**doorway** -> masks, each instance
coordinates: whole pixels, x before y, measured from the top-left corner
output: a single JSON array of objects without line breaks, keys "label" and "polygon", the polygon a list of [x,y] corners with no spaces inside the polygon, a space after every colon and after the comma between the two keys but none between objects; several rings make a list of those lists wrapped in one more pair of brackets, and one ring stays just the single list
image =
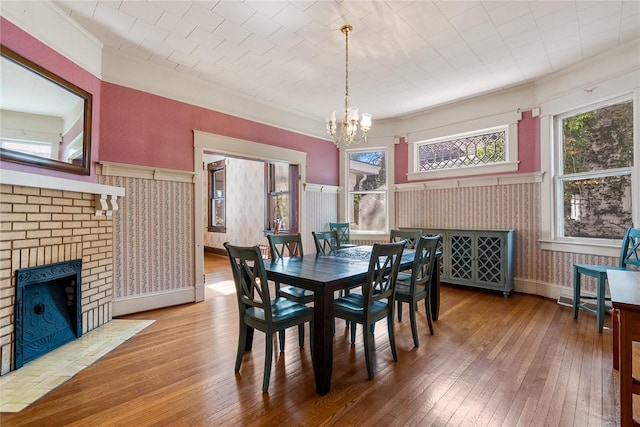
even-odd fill
[{"label": "doorway", "polygon": [[[305,179],[306,153],[274,146],[198,131],[194,131],[195,194],[204,196],[194,198],[195,202],[194,213],[195,253],[196,301],[201,301],[205,299],[204,249],[205,245],[205,195],[207,190],[204,185],[205,181],[203,175],[206,171],[206,156],[212,153],[232,159],[242,159],[260,163],[260,171],[264,170],[263,162],[277,162],[298,165],[299,178],[298,185],[298,192],[300,196],[296,202],[299,217],[304,218],[305,195],[302,190]],[[240,217],[248,216],[250,211],[258,210],[262,218],[264,210],[264,184],[259,198],[262,207],[256,210],[253,204],[257,202],[256,197],[248,199],[243,208],[236,215]],[[244,245],[252,245],[264,239],[262,219],[258,223],[260,234],[259,239],[253,234],[248,234],[234,242]],[[304,223],[300,223],[299,231],[304,236],[308,234]],[[218,247],[222,248],[222,241]]]}]

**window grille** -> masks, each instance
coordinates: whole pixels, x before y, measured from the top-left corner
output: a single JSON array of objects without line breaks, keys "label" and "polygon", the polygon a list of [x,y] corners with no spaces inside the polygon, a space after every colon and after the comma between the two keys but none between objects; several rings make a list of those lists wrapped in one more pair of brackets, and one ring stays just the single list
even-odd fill
[{"label": "window grille", "polygon": [[449,169],[461,167],[481,165],[504,162],[506,158],[505,142],[506,138],[506,130],[502,129],[484,133],[462,136],[434,142],[428,142],[418,146],[418,168],[419,172],[434,170]]}]

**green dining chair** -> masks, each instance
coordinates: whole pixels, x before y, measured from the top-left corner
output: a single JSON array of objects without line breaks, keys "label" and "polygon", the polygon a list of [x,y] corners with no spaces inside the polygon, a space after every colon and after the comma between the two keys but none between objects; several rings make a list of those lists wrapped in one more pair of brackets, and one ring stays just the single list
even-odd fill
[{"label": "green dining chair", "polygon": [[[605,301],[611,299],[606,296],[606,286],[607,276],[606,272],[608,269],[621,270],[627,269],[630,265],[640,270],[640,229],[636,228],[630,228],[625,231],[620,252],[619,262],[618,266],[575,264],[574,265],[573,306],[573,313],[574,319],[577,319],[579,310],[583,310],[596,315],[597,331],[602,332],[604,323],[605,311]],[[597,279],[596,295],[583,295],[581,292],[581,275],[586,275]],[[596,300],[596,308],[589,307],[583,300]]]},{"label": "green dining chair", "polygon": [[312,232],[316,249],[316,254],[325,254],[333,252],[341,248],[336,229],[331,231]]},{"label": "green dining chair", "polygon": [[[273,260],[285,257],[304,257],[301,236],[298,232],[297,234],[272,234],[267,236],[270,248],[271,258]],[[277,297],[283,297],[295,302],[302,304],[308,304],[313,302],[314,296],[313,291],[308,290],[294,286],[281,286],[279,282],[275,282],[275,291]],[[299,333],[299,341],[301,346],[303,345],[305,333],[304,332],[304,325],[300,325],[298,329]],[[281,351],[284,351],[284,331],[282,331],[280,337],[280,345]]]},{"label": "green dining chair", "polygon": [[330,230],[334,230],[337,231],[340,245],[343,248],[357,246],[350,242],[350,224],[342,222],[330,222],[329,225]]},{"label": "green dining chair", "polygon": [[434,335],[433,324],[433,319],[430,302],[431,282],[431,277],[433,273],[436,258],[435,254],[441,237],[437,235],[430,237],[422,236],[418,237],[417,243],[415,249],[415,255],[410,274],[402,272],[398,274],[395,297],[397,304],[397,312],[398,320],[402,321],[402,307],[403,303],[409,303],[409,314],[413,340],[415,348],[419,346],[419,341],[417,329],[416,313],[417,305],[420,300],[424,300],[425,313],[431,335]]},{"label": "green dining chair", "polygon": [[407,240],[407,244],[406,249],[415,249],[417,240],[422,236],[422,230],[407,230],[391,229],[390,232],[390,242],[396,242],[402,240]]},{"label": "green dining chair", "polygon": [[[397,275],[406,241],[396,243],[374,244],[371,254],[367,275],[365,281],[361,286],[361,293],[350,293],[334,300],[334,316],[343,319],[351,324],[356,323],[362,325],[365,357],[368,376],[370,380],[374,378],[373,365],[371,359],[370,348],[373,343],[369,337],[373,334],[372,327],[378,321],[386,318],[390,345],[394,361],[397,361],[394,332],[394,301]],[[351,339],[352,345],[355,340],[355,328],[352,328]]]},{"label": "green dining chair", "polygon": [[244,352],[251,350],[248,340],[249,328],[257,329],[265,333],[265,361],[263,379],[263,392],[268,392],[273,354],[273,335],[293,326],[302,326],[308,322],[312,325],[313,319],[313,309],[303,304],[297,303],[282,297],[271,299],[264,263],[259,247],[244,247],[234,246],[225,241],[224,246],[227,251],[235,284],[239,313],[239,334],[235,370],[237,374],[240,370]]}]

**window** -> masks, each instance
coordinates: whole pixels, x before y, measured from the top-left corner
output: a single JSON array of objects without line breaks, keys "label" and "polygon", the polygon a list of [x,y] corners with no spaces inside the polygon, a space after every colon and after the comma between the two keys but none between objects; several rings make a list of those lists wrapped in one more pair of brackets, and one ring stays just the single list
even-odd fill
[{"label": "window", "polygon": [[632,225],[632,177],[634,144],[633,125],[633,101],[629,98],[593,106],[554,117],[554,132],[558,141],[557,174],[555,182],[557,230],[559,237],[579,238],[620,239],[626,229]]},{"label": "window", "polygon": [[265,168],[266,198],[266,204],[265,228],[268,232],[279,233],[298,233],[298,185],[298,166],[281,163],[266,163]]},{"label": "window", "polygon": [[347,216],[351,232],[386,232],[388,228],[388,213],[387,204],[388,196],[386,150],[348,150],[347,205]]},{"label": "window", "polygon": [[406,139],[408,146],[408,166],[407,177],[409,181],[419,181],[433,179],[467,177],[471,175],[488,175],[518,171],[518,124],[522,118],[522,113],[517,110],[473,118],[448,117],[442,116],[439,125],[407,134]]},{"label": "window", "polygon": [[224,159],[207,165],[209,177],[209,198],[208,221],[208,231],[215,232],[226,232],[226,172],[225,168],[226,162]]},{"label": "window", "polygon": [[473,166],[504,162],[506,153],[505,144],[507,136],[507,127],[502,127],[497,129],[487,130],[480,133],[465,134],[421,142],[416,144],[418,165],[417,166],[418,172],[442,169],[449,169],[469,166]]},{"label": "window", "polygon": [[3,139],[1,144],[2,148],[10,150],[22,152],[36,156],[46,158],[53,158],[53,152],[52,144],[47,142],[43,142],[20,140],[15,140]]}]

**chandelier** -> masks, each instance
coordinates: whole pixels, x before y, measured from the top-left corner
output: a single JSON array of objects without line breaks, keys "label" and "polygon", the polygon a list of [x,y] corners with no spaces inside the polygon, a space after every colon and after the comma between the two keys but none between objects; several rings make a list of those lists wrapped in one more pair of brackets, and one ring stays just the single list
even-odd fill
[{"label": "chandelier", "polygon": [[348,67],[349,51],[349,34],[352,30],[352,25],[343,25],[340,31],[345,34],[346,57],[345,66],[345,85],[344,108],[344,116],[338,130],[338,125],[336,121],[336,114],[335,109],[326,119],[326,128],[327,132],[333,139],[335,145],[338,146],[341,144],[345,145],[356,144],[367,141],[367,133],[371,128],[371,114],[363,113],[360,119],[358,109],[349,107]]}]

